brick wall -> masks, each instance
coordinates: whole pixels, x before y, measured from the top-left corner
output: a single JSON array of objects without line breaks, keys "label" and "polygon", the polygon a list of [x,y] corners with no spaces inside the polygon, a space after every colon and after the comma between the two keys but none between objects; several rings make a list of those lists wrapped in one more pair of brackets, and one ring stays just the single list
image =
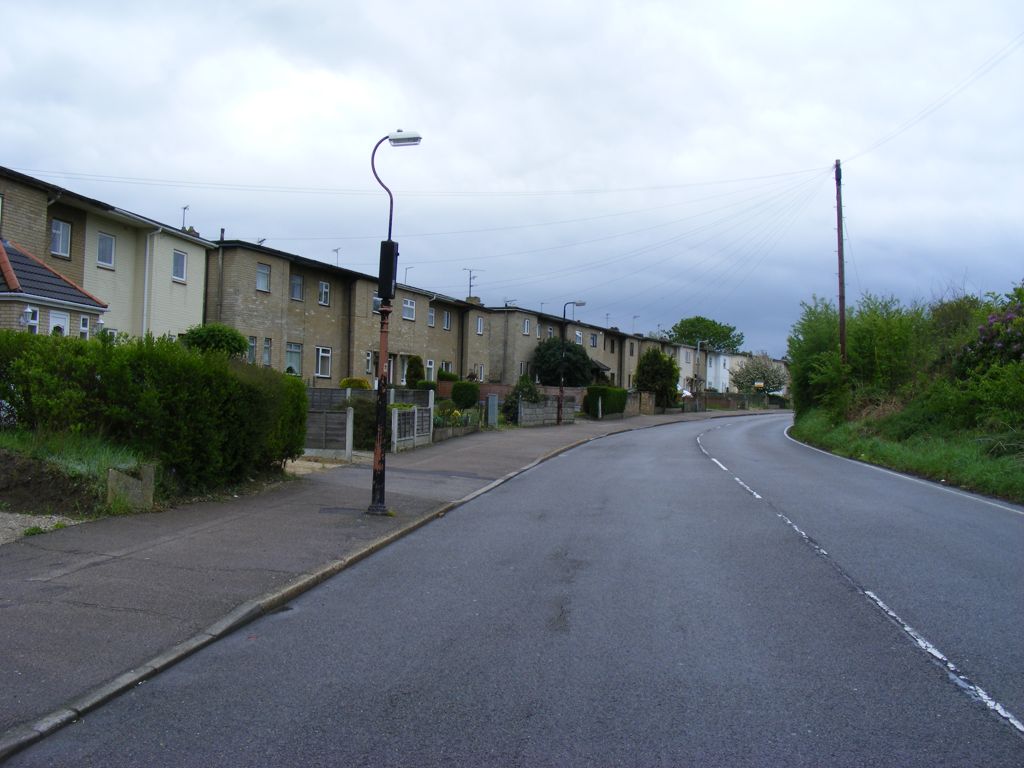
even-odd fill
[{"label": "brick wall", "polygon": [[0,214],[0,237],[15,242],[37,258],[44,258],[49,249],[49,230],[47,214],[47,197],[45,192],[0,177],[0,194],[3,198]]}]

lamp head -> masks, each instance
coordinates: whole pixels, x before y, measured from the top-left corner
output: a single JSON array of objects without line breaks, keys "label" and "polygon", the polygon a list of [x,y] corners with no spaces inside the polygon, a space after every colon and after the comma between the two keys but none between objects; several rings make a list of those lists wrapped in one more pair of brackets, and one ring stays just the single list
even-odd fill
[{"label": "lamp head", "polygon": [[399,129],[394,132],[390,133],[387,137],[392,146],[411,146],[418,145],[421,141],[422,137],[418,132],[412,131],[403,131]]},{"label": "lamp head", "polygon": [[573,302],[574,305],[579,307],[580,306],[584,306],[586,305],[586,301],[579,300]]}]

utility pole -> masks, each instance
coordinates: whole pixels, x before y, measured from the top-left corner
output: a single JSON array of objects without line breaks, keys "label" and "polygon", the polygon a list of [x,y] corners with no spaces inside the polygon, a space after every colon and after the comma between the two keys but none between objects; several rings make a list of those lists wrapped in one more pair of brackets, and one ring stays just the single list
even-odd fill
[{"label": "utility pole", "polygon": [[469,274],[468,288],[468,292],[467,297],[473,297],[474,272],[484,271],[483,270],[467,268],[463,268],[463,271],[467,271]]},{"label": "utility pole", "polygon": [[838,291],[839,336],[841,360],[845,364],[847,360],[846,339],[845,290],[844,249],[843,226],[843,214],[841,190],[841,183],[842,173],[839,159],[835,163],[836,200],[837,220],[838,255]]}]

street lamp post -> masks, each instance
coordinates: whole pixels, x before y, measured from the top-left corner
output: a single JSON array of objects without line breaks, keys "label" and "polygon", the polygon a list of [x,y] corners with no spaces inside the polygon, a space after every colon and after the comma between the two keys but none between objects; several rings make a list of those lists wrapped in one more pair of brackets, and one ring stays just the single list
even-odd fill
[{"label": "street lamp post", "polygon": [[563,420],[564,380],[565,353],[566,337],[566,315],[568,306],[585,306],[586,301],[577,300],[566,302],[563,307],[563,322],[561,326],[561,335],[560,356],[559,373],[560,377],[559,392],[557,407],[556,424],[560,425]]},{"label": "street lamp post", "polygon": [[371,503],[367,510],[368,514],[382,515],[387,514],[385,499],[385,456],[384,445],[387,411],[388,321],[392,309],[391,302],[394,297],[398,263],[398,243],[392,240],[392,230],[394,201],[392,192],[381,180],[375,168],[375,157],[377,149],[387,140],[393,146],[412,146],[420,143],[422,137],[417,133],[398,130],[381,138],[374,147],[371,156],[371,169],[376,180],[389,196],[388,231],[387,240],[381,242],[378,278],[378,292],[381,322],[377,388],[376,431],[372,477]]},{"label": "street lamp post", "polygon": [[[695,391],[696,408],[699,412],[701,409],[700,397],[703,387],[696,386],[699,380],[695,374]],[[702,343],[706,343],[710,340],[702,340],[698,339],[696,347],[696,358],[695,362],[698,367],[700,366],[700,348]],[[705,377],[704,382],[706,385],[707,366],[705,363],[704,368]]]}]

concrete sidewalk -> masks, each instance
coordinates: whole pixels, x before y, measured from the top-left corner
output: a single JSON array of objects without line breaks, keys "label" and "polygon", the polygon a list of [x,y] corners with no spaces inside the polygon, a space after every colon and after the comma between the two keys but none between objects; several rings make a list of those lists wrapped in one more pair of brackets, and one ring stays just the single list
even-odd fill
[{"label": "concrete sidewalk", "polygon": [[751,414],[745,411],[647,416],[605,421],[580,420],[570,425],[478,433],[387,458],[387,504],[395,515],[383,518],[364,514],[370,500],[371,468],[364,464],[344,464],[285,482],[257,495],[185,505],[165,512],[99,520],[0,546],[0,751],[0,760],[243,624],[282,605],[304,591],[450,509],[554,455],[583,442],[612,433],[683,421]]}]

